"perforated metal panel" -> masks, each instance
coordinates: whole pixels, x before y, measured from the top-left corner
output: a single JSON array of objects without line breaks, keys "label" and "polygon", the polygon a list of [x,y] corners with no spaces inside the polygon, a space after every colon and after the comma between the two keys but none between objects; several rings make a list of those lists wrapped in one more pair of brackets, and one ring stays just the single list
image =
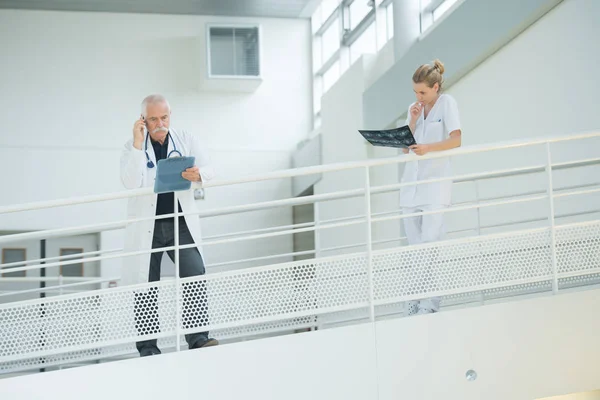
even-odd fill
[{"label": "perforated metal panel", "polygon": [[[367,254],[361,253],[182,279],[179,292],[173,280],[3,305],[0,309],[0,373],[53,365],[60,365],[135,353],[134,342],[146,338],[159,338],[160,346],[173,347],[176,330],[177,304],[183,308],[180,324],[180,334],[206,330],[219,339],[243,337],[331,324],[341,324],[368,318],[369,290]],[[443,304],[453,304],[550,290],[552,279],[551,237],[549,228],[526,231],[373,252],[372,258],[374,298],[378,317],[402,313],[401,302],[437,295],[444,295]],[[598,222],[563,226],[556,229],[557,263],[560,287],[597,284],[600,280],[598,251],[600,226]]]},{"label": "perforated metal panel", "polygon": [[[368,302],[367,289],[366,256],[360,256],[326,259],[316,262],[300,262],[181,280],[179,303],[183,308],[180,333],[186,333],[209,329],[228,329],[243,326],[245,331],[260,332],[268,328],[251,326],[269,322],[268,330],[300,325],[307,326],[317,312],[348,308]],[[177,302],[175,280],[122,288],[101,290],[95,292],[0,306],[1,331],[0,342],[0,362],[50,356],[61,353],[88,350],[149,338],[171,336],[175,333],[176,316],[175,311]]]},{"label": "perforated metal panel", "polygon": [[[134,297],[137,292],[159,291],[158,304],[161,316],[160,324],[163,331],[173,331],[175,326],[175,289],[174,282],[165,281],[146,285],[134,291],[133,287],[103,290],[74,295],[18,303],[14,305],[8,304],[0,307],[0,319],[3,323],[0,329],[0,360],[11,360],[24,355],[46,356],[73,350],[88,350],[101,345],[108,345],[128,342],[128,338],[137,336],[138,332],[135,325],[135,304]],[[138,312],[143,313],[155,307],[146,300],[142,300]],[[151,334],[147,324],[141,324],[139,332],[141,336]]]},{"label": "perforated metal panel", "polygon": [[564,276],[574,272],[579,273],[586,270],[591,270],[600,268],[600,224],[594,222],[561,227],[556,230],[556,244],[557,264],[559,276]]},{"label": "perforated metal panel", "polygon": [[463,292],[471,292],[478,288],[482,290],[499,286],[504,286],[527,281],[538,281],[551,276],[551,264],[550,239],[549,229],[539,229],[534,231],[474,238],[469,241],[456,241],[440,242],[436,244],[402,248],[379,254],[373,257],[375,288],[375,299],[378,303],[417,299],[433,295],[447,295]]}]

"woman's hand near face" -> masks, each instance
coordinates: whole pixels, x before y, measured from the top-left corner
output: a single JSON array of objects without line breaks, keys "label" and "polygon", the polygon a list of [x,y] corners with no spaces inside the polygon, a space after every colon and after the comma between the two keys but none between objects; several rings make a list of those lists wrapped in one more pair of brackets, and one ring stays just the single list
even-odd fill
[{"label": "woman's hand near face", "polygon": [[416,122],[421,114],[423,107],[421,103],[417,102],[410,107],[411,124]]}]

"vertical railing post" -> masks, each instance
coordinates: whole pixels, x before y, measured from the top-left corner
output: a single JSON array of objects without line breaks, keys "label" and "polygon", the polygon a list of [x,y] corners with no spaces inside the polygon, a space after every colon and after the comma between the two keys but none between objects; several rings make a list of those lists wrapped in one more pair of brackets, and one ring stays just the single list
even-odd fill
[{"label": "vertical railing post", "polygon": [[555,295],[558,291],[558,275],[557,266],[556,247],[555,224],[555,216],[553,184],[552,169],[552,162],[550,144],[548,141],[546,144],[546,163],[547,185],[547,193],[549,201],[549,214],[550,236],[551,264],[552,262],[552,290]]},{"label": "vertical railing post", "polygon": [[174,196],[174,222],[175,262],[175,294],[176,304],[175,308],[176,314],[176,326],[175,330],[176,334],[176,351],[180,352],[180,337],[181,315],[181,301],[180,296],[181,292],[180,283],[180,278],[179,239],[179,226],[178,197],[177,192],[173,192]]},{"label": "vertical railing post", "polygon": [[321,250],[320,219],[320,215],[319,202],[315,200],[313,207],[314,223],[315,231],[314,229],[315,252],[315,258],[321,258]]},{"label": "vertical railing post", "polygon": [[[477,205],[476,212],[476,218],[477,222],[476,232],[478,237],[481,236],[481,219],[480,196],[479,189],[478,180],[473,180],[475,192],[475,200]],[[479,299],[480,305],[485,305],[485,292],[480,290],[479,295]],[[485,265],[481,262],[481,258],[479,257],[481,269],[481,273],[483,277]],[[479,251],[478,256],[482,255],[481,254],[481,245],[478,245]]]},{"label": "vertical railing post", "polygon": [[[58,281],[59,287],[59,294],[61,297],[64,293],[63,285],[64,281],[62,273],[59,273]],[[59,370],[62,370],[62,365],[59,365]]]},{"label": "vertical railing post", "polygon": [[372,224],[371,201],[370,181],[369,166],[365,166],[365,204],[366,226],[366,246],[368,274],[369,296],[369,315],[371,323],[375,321],[374,292],[373,265],[372,258]]},{"label": "vertical railing post", "polygon": [[[45,317],[46,317],[45,302],[40,305],[40,316],[42,323],[42,328],[40,334],[40,342],[42,347],[46,346],[46,328]],[[41,264],[45,264],[46,254],[46,239],[42,239],[40,242],[40,259],[42,259]],[[40,277],[42,278],[40,282],[40,288],[46,288],[46,283],[45,279],[46,275],[46,269],[42,266],[40,270]],[[40,294],[40,298],[45,298],[47,293],[43,290]],[[47,370],[44,368],[40,368],[38,372],[44,372]],[[42,358],[42,363],[46,363],[46,358]]]},{"label": "vertical railing post", "polygon": [[[320,209],[319,202],[315,201],[313,204],[314,225],[315,231],[314,229],[315,257],[317,259],[321,257],[321,245],[320,222]],[[318,330],[322,329],[322,320],[319,319],[319,315],[314,315],[314,320],[315,324],[314,329]],[[316,282],[318,279],[318,267],[315,270],[315,275],[313,278]],[[317,297],[315,294],[314,299],[315,304],[318,304]]]},{"label": "vertical railing post", "polygon": [[476,232],[477,230],[477,236],[481,236],[481,221],[480,202],[480,198],[478,181],[476,180],[474,181],[475,193],[475,199],[478,206],[476,209],[477,215],[477,227]]}]

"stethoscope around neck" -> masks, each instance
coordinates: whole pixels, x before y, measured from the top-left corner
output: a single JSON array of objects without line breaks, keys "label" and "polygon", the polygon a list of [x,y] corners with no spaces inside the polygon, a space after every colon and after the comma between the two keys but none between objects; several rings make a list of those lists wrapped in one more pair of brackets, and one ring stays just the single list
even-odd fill
[{"label": "stethoscope around neck", "polygon": [[[146,136],[145,143],[145,153],[147,160],[147,168],[151,169],[155,167],[155,165],[148,155],[147,150],[148,152],[148,142],[149,132]],[[170,132],[167,133],[167,138],[170,138],[171,142],[173,146],[173,150],[172,150],[168,153],[167,158],[170,158],[173,153],[177,153],[179,157],[183,157],[182,156],[181,152],[177,150],[175,142],[170,134]]]}]

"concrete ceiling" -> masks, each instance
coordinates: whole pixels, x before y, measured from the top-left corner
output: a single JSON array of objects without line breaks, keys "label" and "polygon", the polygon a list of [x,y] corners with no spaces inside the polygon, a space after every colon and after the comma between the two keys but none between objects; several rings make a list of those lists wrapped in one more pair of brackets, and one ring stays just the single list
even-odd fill
[{"label": "concrete ceiling", "polygon": [[289,18],[306,18],[310,16],[310,9],[316,7],[317,0],[0,0],[0,9],[56,10],[61,11],[78,11],[99,12],[177,14],[260,17]]}]

